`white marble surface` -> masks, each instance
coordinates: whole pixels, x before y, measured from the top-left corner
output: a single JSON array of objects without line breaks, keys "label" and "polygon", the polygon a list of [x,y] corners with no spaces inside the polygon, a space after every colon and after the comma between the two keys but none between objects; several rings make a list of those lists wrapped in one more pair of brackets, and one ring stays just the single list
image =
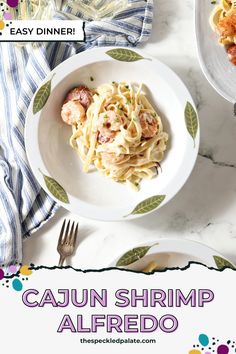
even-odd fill
[{"label": "white marble surface", "polygon": [[63,218],[67,217],[80,222],[80,228],[77,252],[68,263],[82,269],[107,267],[125,251],[142,243],[159,240],[159,238],[190,239],[202,242],[214,248],[236,264],[236,119],[233,114],[233,106],[218,95],[210,86],[203,75],[198,63],[195,40],[193,14],[194,0],[154,0],[156,7],[155,11],[153,33],[151,38],[144,48],[147,53],[158,58],[175,70],[188,87],[194,98],[199,111],[201,127],[201,141],[199,157],[195,169],[185,186],[172,201],[157,212],[135,221],[116,223],[107,223],[88,220],[68,213],[62,209],[58,212],[57,216],[29,239],[24,242],[24,262],[29,263],[49,265],[55,265],[58,261],[58,255],[56,250],[57,241]]}]

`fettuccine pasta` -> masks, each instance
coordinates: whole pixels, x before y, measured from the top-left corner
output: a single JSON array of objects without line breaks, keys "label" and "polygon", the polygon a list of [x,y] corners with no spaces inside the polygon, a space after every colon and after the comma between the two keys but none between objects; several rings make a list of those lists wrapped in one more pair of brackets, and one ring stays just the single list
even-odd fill
[{"label": "fettuccine pasta", "polygon": [[70,140],[70,144],[78,153],[83,164],[83,171],[87,173],[92,165],[105,176],[110,178],[117,182],[126,182],[134,188],[138,190],[141,179],[151,179],[157,175],[160,162],[163,160],[168,138],[168,134],[164,132],[161,119],[145,95],[142,90],[142,84],[138,87],[123,82],[102,85],[92,92],[91,104],[87,107],[86,114],[83,118],[76,121],[72,126],[73,133]]}]

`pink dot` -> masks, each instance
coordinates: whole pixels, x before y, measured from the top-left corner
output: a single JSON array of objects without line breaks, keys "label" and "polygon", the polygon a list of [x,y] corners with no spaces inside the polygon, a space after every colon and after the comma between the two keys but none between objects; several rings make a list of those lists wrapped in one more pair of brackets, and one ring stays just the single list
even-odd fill
[{"label": "pink dot", "polygon": [[11,266],[10,265],[8,269],[10,273],[15,274],[17,271],[17,267],[18,266],[12,265]]},{"label": "pink dot", "polygon": [[7,0],[7,5],[9,5],[10,7],[14,7],[13,8],[18,6],[19,0]]},{"label": "pink dot", "polygon": [[4,272],[1,268],[0,270],[0,279],[1,281],[4,277]]},{"label": "pink dot", "polygon": [[224,345],[220,345],[217,349],[217,354],[228,354],[229,353],[229,349],[228,346]]},{"label": "pink dot", "polygon": [[5,12],[3,16],[5,20],[11,20],[12,18],[12,14],[9,12]]}]

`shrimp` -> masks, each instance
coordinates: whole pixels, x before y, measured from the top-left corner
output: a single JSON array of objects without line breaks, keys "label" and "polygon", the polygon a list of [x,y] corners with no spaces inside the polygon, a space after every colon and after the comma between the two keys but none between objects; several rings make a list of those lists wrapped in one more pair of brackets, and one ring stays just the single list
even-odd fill
[{"label": "shrimp", "polygon": [[230,46],[227,51],[229,59],[235,66],[236,64],[236,45],[234,44],[235,45]]},{"label": "shrimp", "polygon": [[101,128],[103,129],[100,129],[98,137],[98,142],[102,144],[108,143],[109,142],[113,142],[115,138],[116,134],[116,132],[110,131],[110,130],[106,128]]},{"label": "shrimp", "polygon": [[66,97],[65,102],[66,103],[70,101],[76,101],[78,100],[83,107],[85,107],[84,108],[86,112],[88,108],[91,104],[93,99],[92,92],[86,86],[82,86],[82,85],[73,89],[68,93]]},{"label": "shrimp", "polygon": [[139,115],[141,127],[142,129],[142,137],[145,138],[151,138],[155,136],[158,130],[158,123],[156,118],[150,113],[144,112]]},{"label": "shrimp", "polygon": [[230,36],[232,36],[236,35],[236,14],[232,14],[234,15],[228,16],[219,21],[218,25],[217,27],[221,35],[225,37]]},{"label": "shrimp", "polygon": [[69,101],[62,106],[61,115],[62,119],[66,124],[70,125],[74,125],[85,120],[86,116],[86,113],[84,108],[80,103],[78,100],[76,101]]},{"label": "shrimp", "polygon": [[117,116],[115,112],[110,110],[105,112],[101,113],[98,118],[98,128],[99,132],[98,141],[103,144],[106,143],[111,142],[113,141],[115,137],[117,132],[120,131],[120,128],[122,124],[122,119],[118,116]]}]

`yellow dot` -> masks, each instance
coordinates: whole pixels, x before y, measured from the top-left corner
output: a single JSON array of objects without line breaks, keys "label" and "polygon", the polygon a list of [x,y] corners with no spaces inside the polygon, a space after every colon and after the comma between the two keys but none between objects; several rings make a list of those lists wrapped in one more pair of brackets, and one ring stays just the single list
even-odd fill
[{"label": "yellow dot", "polygon": [[5,24],[3,20],[0,20],[0,30],[3,30],[5,26]]},{"label": "yellow dot", "polygon": [[202,353],[198,350],[194,349],[194,350],[189,351],[189,354],[200,354]]},{"label": "yellow dot", "polygon": [[20,273],[23,275],[28,276],[32,274],[32,269],[31,271],[27,265],[23,265],[20,269]]}]

